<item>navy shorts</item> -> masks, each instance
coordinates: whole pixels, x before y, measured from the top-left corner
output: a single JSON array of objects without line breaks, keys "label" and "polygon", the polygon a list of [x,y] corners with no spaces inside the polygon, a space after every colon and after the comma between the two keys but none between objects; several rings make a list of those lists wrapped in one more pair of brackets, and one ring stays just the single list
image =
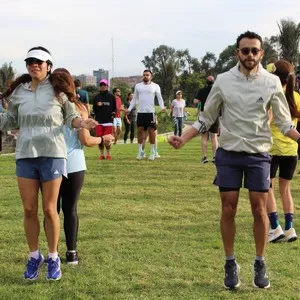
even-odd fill
[{"label": "navy shorts", "polygon": [[38,158],[34,158],[18,159],[16,162],[16,176],[21,177],[32,179],[36,179],[42,182],[53,180],[63,176],[67,177],[66,159],[62,158],[36,157]]},{"label": "navy shorts", "polygon": [[271,179],[276,177],[276,174],[279,167],[279,177],[287,180],[291,180],[293,177],[297,164],[297,156],[272,156],[271,166],[270,171],[270,175]]},{"label": "navy shorts", "polygon": [[215,160],[217,171],[217,175],[214,184],[220,187],[220,190],[224,189],[229,190],[237,190],[242,187],[243,181],[244,178],[244,184],[243,186],[251,191],[266,192],[270,189],[270,170],[271,156],[267,153],[258,153],[254,154],[242,152],[227,151],[221,148],[218,148],[216,153]]}]

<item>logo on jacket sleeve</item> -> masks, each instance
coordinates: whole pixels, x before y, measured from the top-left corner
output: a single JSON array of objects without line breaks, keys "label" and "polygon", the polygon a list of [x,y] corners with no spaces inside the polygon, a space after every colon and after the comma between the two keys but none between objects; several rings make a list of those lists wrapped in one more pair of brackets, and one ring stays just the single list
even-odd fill
[{"label": "logo on jacket sleeve", "polygon": [[256,101],[256,103],[264,103],[264,99],[261,97],[259,97]]}]

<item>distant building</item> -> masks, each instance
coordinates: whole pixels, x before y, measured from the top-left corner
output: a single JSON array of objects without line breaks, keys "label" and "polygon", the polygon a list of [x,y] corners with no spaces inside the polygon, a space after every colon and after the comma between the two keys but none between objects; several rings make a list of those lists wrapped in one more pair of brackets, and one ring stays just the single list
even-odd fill
[{"label": "distant building", "polygon": [[73,75],[74,79],[79,79],[81,82],[83,87],[89,85],[96,86],[97,84],[97,80],[96,76],[90,75],[83,74],[74,76]]},{"label": "distant building", "polygon": [[138,76],[121,77],[115,77],[111,79],[113,85],[113,82],[123,82],[127,84],[131,87],[133,88],[136,84],[142,81],[142,76],[140,75],[136,75]]},{"label": "distant building", "polygon": [[108,70],[100,69],[99,70],[95,70],[94,69],[93,74],[96,78],[96,81],[98,85],[100,81],[100,80],[105,79],[109,81],[109,72]]}]

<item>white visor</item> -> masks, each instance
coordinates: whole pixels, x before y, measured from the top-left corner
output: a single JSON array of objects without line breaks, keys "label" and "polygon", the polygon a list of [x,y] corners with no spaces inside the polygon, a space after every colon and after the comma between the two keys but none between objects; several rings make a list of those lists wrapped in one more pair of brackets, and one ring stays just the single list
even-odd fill
[{"label": "white visor", "polygon": [[45,62],[49,60],[52,64],[52,58],[50,54],[45,51],[38,49],[36,50],[32,50],[28,52],[26,56],[25,61],[30,58],[35,58]]}]

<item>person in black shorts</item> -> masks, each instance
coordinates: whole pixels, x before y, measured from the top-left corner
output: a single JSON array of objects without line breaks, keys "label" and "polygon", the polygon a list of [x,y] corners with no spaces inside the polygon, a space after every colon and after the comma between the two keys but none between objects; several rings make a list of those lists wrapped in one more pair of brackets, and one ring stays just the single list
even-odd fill
[{"label": "person in black shorts", "polygon": [[[207,158],[207,148],[209,137],[211,138],[212,147],[213,153],[213,157],[212,162],[214,163],[215,158],[215,154],[218,147],[218,142],[217,135],[219,127],[219,123],[218,118],[215,123],[211,126],[209,130],[203,133],[201,139],[202,157],[201,161],[204,165],[210,161]],[[213,76],[208,76],[206,80],[206,84],[205,87],[201,88],[198,92],[194,100],[194,104],[198,104],[198,106],[200,109],[200,114],[203,112],[205,103],[208,96],[215,80]]]}]

